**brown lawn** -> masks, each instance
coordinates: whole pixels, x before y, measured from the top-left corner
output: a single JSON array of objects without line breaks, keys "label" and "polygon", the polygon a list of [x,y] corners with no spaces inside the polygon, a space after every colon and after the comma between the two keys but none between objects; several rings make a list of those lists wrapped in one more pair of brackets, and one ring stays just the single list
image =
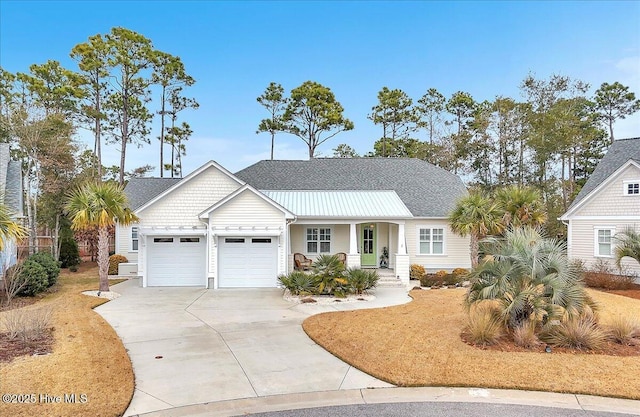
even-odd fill
[{"label": "brown lawn", "polygon": [[[461,340],[461,331],[465,323],[465,314],[461,304],[464,290],[459,289],[411,291],[413,301],[404,305],[379,309],[325,313],[307,318],[302,327],[312,339],[339,358],[373,376],[399,386],[461,386],[548,391],[640,399],[640,356],[616,356],[575,352],[565,353],[514,352],[482,349],[468,345]],[[603,322],[613,315],[630,313],[640,320],[640,300],[589,290],[594,299],[602,305],[600,315]]]},{"label": "brown lawn", "polygon": [[[53,310],[52,324],[54,341],[51,354],[46,356],[22,356],[0,364],[0,394],[36,394],[36,404],[16,404],[0,402],[0,416],[121,416],[132,398],[134,387],[134,377],[130,360],[123,345],[113,329],[92,309],[106,300],[82,295],[81,291],[97,289],[98,281],[96,264],[88,264],[74,274],[63,269],[55,292],[47,295],[34,304],[23,308],[36,308],[40,306],[51,306]],[[61,404],[40,402],[40,393],[52,397],[61,396]],[[64,403],[64,394],[76,394],[76,403]]]}]

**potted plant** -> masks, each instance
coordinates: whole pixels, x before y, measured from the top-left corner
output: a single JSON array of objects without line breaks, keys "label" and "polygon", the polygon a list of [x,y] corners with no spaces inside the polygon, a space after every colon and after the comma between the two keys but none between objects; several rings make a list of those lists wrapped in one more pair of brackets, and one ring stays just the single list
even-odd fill
[{"label": "potted plant", "polygon": [[388,267],[388,261],[389,255],[388,248],[383,246],[382,253],[380,256],[380,268],[382,268],[383,269]]}]

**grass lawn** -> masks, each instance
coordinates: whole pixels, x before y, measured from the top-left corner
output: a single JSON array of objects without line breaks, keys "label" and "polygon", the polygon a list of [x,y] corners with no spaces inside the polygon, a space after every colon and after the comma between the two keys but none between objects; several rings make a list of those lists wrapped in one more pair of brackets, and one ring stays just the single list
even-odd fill
[{"label": "grass lawn", "polygon": [[[40,393],[52,396],[62,396],[76,393],[76,404],[63,403],[9,404],[0,401],[0,416],[119,416],[123,414],[131,399],[134,389],[134,377],[131,363],[123,345],[113,329],[92,309],[107,300],[80,294],[86,290],[96,290],[98,286],[97,267],[91,264],[88,268],[85,264],[77,273],[70,273],[66,270],[62,270],[56,291],[44,297],[36,303],[23,308],[34,308],[47,305],[53,309],[52,321],[54,340],[52,354],[45,356],[23,356],[6,363],[0,363],[0,394],[35,394],[39,399]],[[81,403],[80,394],[86,394],[86,402]]]},{"label": "grass lawn", "polygon": [[[404,305],[379,309],[325,313],[307,318],[302,327],[312,339],[339,358],[367,373],[398,386],[435,386],[478,387],[533,390],[587,394],[634,399],[640,399],[640,356],[615,356],[587,353],[550,353],[522,351],[501,351],[478,348],[465,344],[460,336],[466,317],[461,303],[465,290],[459,289],[411,291],[413,301]],[[640,301],[618,295],[589,290],[594,299],[601,304],[600,316],[604,322],[613,315],[630,314],[640,319]]]}]

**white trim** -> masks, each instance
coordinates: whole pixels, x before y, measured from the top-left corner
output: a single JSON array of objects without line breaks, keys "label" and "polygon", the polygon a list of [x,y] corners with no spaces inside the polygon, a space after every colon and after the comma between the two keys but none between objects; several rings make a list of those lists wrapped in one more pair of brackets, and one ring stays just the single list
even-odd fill
[{"label": "white trim", "polygon": [[573,255],[573,246],[572,237],[573,233],[572,228],[572,223],[570,220],[567,225],[567,254],[570,259]]},{"label": "white trim", "polygon": [[242,237],[249,237],[253,236],[260,237],[270,237],[279,236],[282,234],[282,230],[260,230],[256,231],[246,230],[222,230],[220,231],[212,231],[212,236],[221,237],[235,237],[233,236]]},{"label": "white trim", "polygon": [[212,166],[218,170],[240,185],[246,184],[240,180],[227,170],[216,162],[211,160],[200,167],[185,177],[183,179],[167,189],[135,210],[134,213],[139,213],[167,195],[173,192],[173,191],[187,183]]},{"label": "white trim", "polygon": [[[446,234],[447,230],[446,225],[435,225],[424,224],[420,225],[416,225],[415,231],[416,235],[416,256],[447,256]],[[422,253],[420,249],[420,231],[426,229],[430,230],[430,247],[431,253]],[[432,237],[433,237],[433,229],[442,229],[442,253],[433,253],[433,245],[434,241]]]},{"label": "white trim", "polygon": [[[575,216],[570,219],[573,220],[597,220],[618,221],[616,220],[623,221],[640,221],[640,215],[623,216],[619,216],[613,215],[609,216],[605,215],[601,216],[595,216]],[[558,219],[561,220],[563,219]]]},{"label": "white trim", "polygon": [[341,224],[345,224],[347,225],[353,223],[359,224],[374,223],[404,224],[406,223],[406,220],[412,220],[408,219],[388,218],[390,219],[372,218],[368,217],[364,218],[353,218],[345,219],[329,218],[325,217],[321,218],[303,218],[297,217],[295,223],[298,224],[310,225],[325,224],[331,224],[336,225]]},{"label": "white trim", "polygon": [[640,179],[636,179],[632,180],[624,180],[623,183],[623,195],[626,196],[632,197],[636,197],[640,196],[640,193],[634,193],[632,194],[627,191],[629,191],[629,187],[627,187],[631,184],[638,185],[639,189],[640,187]]},{"label": "white trim", "polygon": [[[305,254],[314,255],[331,254],[334,246],[334,242],[335,236],[333,225],[323,225],[318,224],[314,225],[304,225],[303,230],[304,234]],[[330,239],[328,240],[330,247],[329,252],[323,252],[320,250],[321,246],[321,242],[327,242],[327,240],[320,240],[320,229],[329,229],[330,233]],[[311,229],[309,228],[314,228],[318,229],[318,239],[309,241],[307,237],[307,229]],[[317,242],[317,252],[308,252],[308,242]]]},{"label": "white trim", "polygon": [[[200,235],[207,235],[207,229],[200,227],[177,227],[179,228],[171,227],[158,227],[154,226],[152,227],[139,227],[138,230],[139,237],[142,236],[177,236]],[[140,240],[139,243],[140,246]]]},{"label": "white trim", "polygon": [[[609,259],[614,257],[614,241],[613,239],[615,234],[616,226],[593,226],[594,234],[594,257],[599,258],[609,258]],[[599,231],[610,231],[610,249],[611,255],[603,255],[599,253]]]},{"label": "white trim", "polygon": [[225,204],[229,202],[239,195],[245,191],[249,191],[257,196],[280,211],[284,214],[286,219],[295,219],[295,215],[279,204],[265,195],[260,192],[248,184],[245,184],[213,205],[201,212],[198,216],[198,218],[209,218],[210,213],[216,210]]},{"label": "white trim", "polygon": [[631,159],[630,159],[618,168],[593,190],[587,195],[579,201],[576,205],[572,207],[564,214],[558,219],[563,220],[569,220],[574,212],[584,205],[584,204],[592,199],[594,195],[598,194],[602,189],[606,187],[613,182],[614,178],[620,174],[623,171],[630,166],[634,166],[640,169],[640,164]]}]

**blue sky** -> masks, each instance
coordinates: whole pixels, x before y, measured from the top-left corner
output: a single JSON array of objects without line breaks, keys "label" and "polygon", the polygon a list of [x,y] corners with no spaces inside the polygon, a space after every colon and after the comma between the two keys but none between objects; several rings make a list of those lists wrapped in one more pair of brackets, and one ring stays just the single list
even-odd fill
[{"label": "blue sky", "polygon": [[[330,87],[345,109],[345,115],[355,123],[355,130],[337,135],[318,150],[327,157],[339,143],[348,143],[362,154],[369,151],[382,130],[366,118],[382,86],[404,89],[415,101],[432,86],[448,97],[457,90],[467,91],[477,100],[493,100],[498,94],[521,99],[518,85],[530,72],[545,79],[555,72],[591,83],[593,92],[602,82],[622,82],[640,96],[640,2],[574,2],[474,1],[456,2],[308,1],[304,2],[118,1],[0,1],[0,65],[10,72],[27,72],[29,65],[55,59],[70,69],[77,69],[68,55],[72,47],[97,33],[106,34],[113,26],[123,26],[149,37],[158,49],[181,57],[188,71],[198,82],[187,92],[199,101],[200,109],[183,115],[194,131],[184,161],[185,174],[212,158],[233,172],[269,156],[269,134],[254,134],[259,121],[267,115],[255,100],[272,80],[281,83],[287,91],[310,79]],[[276,159],[306,159],[306,145],[293,135],[281,134],[276,137]],[[127,170],[147,163],[158,167],[158,131],[156,127],[151,145],[131,150],[127,158]],[[616,124],[616,138],[640,136],[640,114]],[[104,152],[104,165],[118,164],[119,154],[113,144]],[[78,134],[81,139],[89,137],[86,132]]]}]

